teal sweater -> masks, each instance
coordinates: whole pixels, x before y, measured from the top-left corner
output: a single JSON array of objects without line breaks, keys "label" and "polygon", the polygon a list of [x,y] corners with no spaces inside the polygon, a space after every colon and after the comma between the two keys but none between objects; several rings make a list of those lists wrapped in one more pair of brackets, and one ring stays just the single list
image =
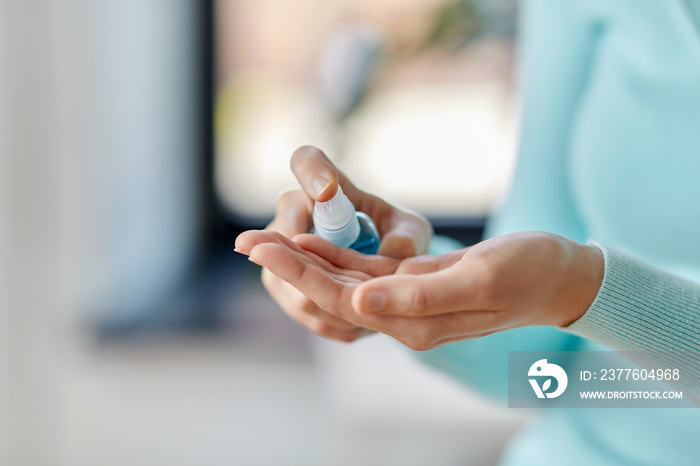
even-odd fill
[{"label": "teal sweater", "polygon": [[[568,328],[535,327],[512,330],[419,353],[419,357],[486,394],[503,399],[507,389],[507,351],[512,350],[589,350],[604,347],[629,350],[655,350],[700,351],[700,0],[526,0],[521,3],[521,88],[523,100],[521,140],[516,172],[509,197],[487,226],[487,237],[523,230],[549,231],[582,242],[593,240],[605,252],[605,273],[602,287],[588,313]],[[510,444],[500,462],[506,465],[633,465],[700,465],[700,412],[694,409],[573,409],[547,410]],[[682,370],[698,374],[700,361],[688,360]]]}]

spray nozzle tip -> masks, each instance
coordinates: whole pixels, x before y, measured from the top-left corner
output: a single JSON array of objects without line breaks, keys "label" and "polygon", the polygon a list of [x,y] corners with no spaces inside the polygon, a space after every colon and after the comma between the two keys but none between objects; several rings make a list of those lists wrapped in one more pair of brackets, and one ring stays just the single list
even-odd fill
[{"label": "spray nozzle tip", "polygon": [[341,212],[347,208],[347,204],[351,204],[348,198],[344,194],[341,187],[338,185],[337,191],[333,198],[325,202],[321,202],[317,201],[315,204],[315,209],[321,214],[329,215],[333,215]]}]

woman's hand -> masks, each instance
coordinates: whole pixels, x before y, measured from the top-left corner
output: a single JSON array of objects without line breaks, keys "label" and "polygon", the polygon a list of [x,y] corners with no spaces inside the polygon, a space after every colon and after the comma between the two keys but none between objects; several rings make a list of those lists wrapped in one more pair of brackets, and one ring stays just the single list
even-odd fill
[{"label": "woman's hand", "polygon": [[[339,184],[358,210],[364,212],[374,220],[381,237],[378,254],[399,259],[426,253],[432,234],[432,228],[424,218],[395,208],[378,198],[359,190],[339,171],[335,168],[322,151],[313,147],[305,146],[295,151],[291,159],[291,168],[301,185],[302,189],[284,193],[277,199],[275,219],[265,229],[278,232],[288,238],[311,231],[312,225],[312,213],[315,201],[328,201],[335,195]],[[322,336],[342,341],[350,342],[370,332],[366,329],[347,321],[341,317],[328,312],[280,277],[263,268],[262,281],[269,293],[286,313],[300,324]]]},{"label": "woman's hand", "polygon": [[484,336],[495,332],[519,327],[541,325],[566,326],[582,316],[594,300],[602,281],[604,264],[600,250],[552,234],[540,232],[524,232],[497,237],[468,248],[437,256],[425,256],[403,259],[364,255],[345,248],[340,248],[312,235],[301,235],[291,240],[273,232],[251,231],[238,236],[237,248],[250,256],[250,260],[267,268],[272,273],[293,286],[324,310],[347,322],[390,335],[412,349],[425,350],[456,341]]}]

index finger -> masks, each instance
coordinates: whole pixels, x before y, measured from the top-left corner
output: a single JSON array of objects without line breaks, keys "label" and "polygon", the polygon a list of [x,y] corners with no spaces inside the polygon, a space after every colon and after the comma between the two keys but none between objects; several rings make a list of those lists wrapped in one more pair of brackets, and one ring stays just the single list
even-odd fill
[{"label": "index finger", "polygon": [[337,274],[333,274],[316,263],[306,260],[289,247],[274,243],[262,243],[253,247],[249,256],[251,261],[269,270],[284,281],[289,283],[323,309],[355,324],[363,326],[357,322],[363,320],[362,316],[359,316],[352,312],[351,305],[352,292],[361,281],[357,279],[349,277],[344,278]]},{"label": "index finger", "polygon": [[322,150],[312,146],[302,146],[293,153],[290,162],[291,169],[307,195],[314,201],[327,202],[336,194],[338,185],[342,186],[344,194],[356,205],[359,201],[358,190],[341,171],[339,171]]},{"label": "index finger", "polygon": [[327,202],[336,194],[339,181],[337,170],[333,164],[321,150],[312,146],[303,146],[296,150],[291,157],[290,165],[293,172],[300,183],[302,188],[311,199],[322,202]]},{"label": "index finger", "polygon": [[348,248],[340,247],[311,234],[302,234],[294,237],[293,240],[304,249],[326,260],[333,265],[342,269],[360,271],[372,277],[376,277],[395,273],[401,262],[399,260],[379,255],[366,255]]}]

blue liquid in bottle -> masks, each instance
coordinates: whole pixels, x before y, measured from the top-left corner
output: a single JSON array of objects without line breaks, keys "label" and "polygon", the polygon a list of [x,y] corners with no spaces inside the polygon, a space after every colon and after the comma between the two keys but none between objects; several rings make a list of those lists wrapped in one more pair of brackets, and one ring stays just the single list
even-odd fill
[{"label": "blue liquid in bottle", "polygon": [[356,212],[356,217],[360,225],[360,233],[356,241],[348,247],[363,254],[376,254],[378,250],[380,241],[378,232],[374,223],[369,216],[362,212]]},{"label": "blue liquid in bottle", "polygon": [[348,247],[364,254],[376,254],[380,240],[378,232],[374,223],[369,216],[361,212],[356,212],[354,206],[344,194],[339,186],[336,194],[329,202],[316,202],[313,213],[314,227],[314,234],[335,244],[342,247]]}]

